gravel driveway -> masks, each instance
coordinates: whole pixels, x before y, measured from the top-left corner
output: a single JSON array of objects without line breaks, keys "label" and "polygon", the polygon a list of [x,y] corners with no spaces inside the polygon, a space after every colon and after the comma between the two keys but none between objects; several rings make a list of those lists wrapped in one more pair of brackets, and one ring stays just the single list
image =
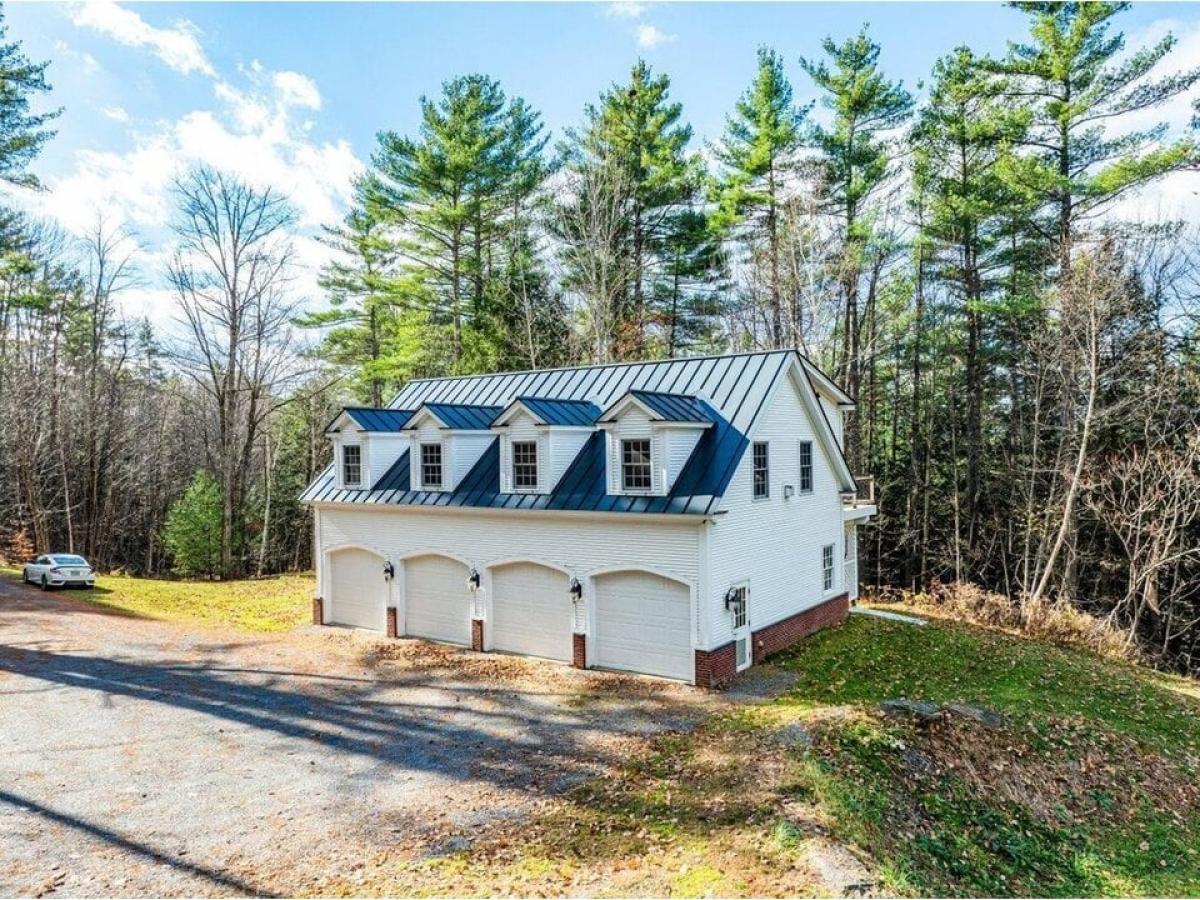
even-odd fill
[{"label": "gravel driveway", "polygon": [[47,595],[0,579],[0,894],[193,895],[319,893],[328,874],[351,878],[389,856],[446,852],[466,845],[473,826],[494,816],[523,816],[548,796],[618,761],[641,735],[694,723],[720,700],[695,689],[654,680],[578,671],[559,665],[445,648],[417,641],[388,641],[346,630],[308,628],[278,636],[203,630],[109,613],[59,592]]}]

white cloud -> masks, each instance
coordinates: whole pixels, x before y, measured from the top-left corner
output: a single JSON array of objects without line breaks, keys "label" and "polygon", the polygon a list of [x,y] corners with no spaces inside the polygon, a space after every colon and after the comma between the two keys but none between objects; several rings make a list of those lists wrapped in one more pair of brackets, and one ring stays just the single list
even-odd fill
[{"label": "white cloud", "polygon": [[316,84],[313,80],[300,73],[292,71],[280,71],[273,74],[272,82],[282,102],[290,106],[302,107],[318,111],[321,107],[321,97]]},{"label": "white cloud", "polygon": [[185,75],[194,72],[214,76],[215,72],[200,43],[196,27],[188,20],[179,20],[170,28],[157,28],[150,25],[136,12],[122,7],[112,0],[88,0],[74,7],[72,20],[75,25],[100,32],[127,46],[148,48],[169,67]]},{"label": "white cloud", "polygon": [[609,3],[606,9],[606,15],[625,18],[640,18],[646,10],[647,4],[633,0],[616,0],[613,2]]},{"label": "white cloud", "polygon": [[[1150,78],[1158,78],[1194,67],[1200,59],[1200,22],[1185,22],[1173,19],[1158,19],[1126,37],[1126,55],[1156,44],[1170,32],[1178,40],[1176,45],[1151,73]],[[1178,136],[1186,133],[1193,110],[1192,103],[1200,94],[1200,88],[1194,86],[1190,91],[1179,94],[1160,105],[1137,111],[1112,120],[1112,134],[1124,134],[1132,131],[1150,129],[1161,123],[1167,123],[1169,135]]]},{"label": "white cloud", "polygon": [[129,121],[129,115],[126,109],[120,106],[114,106],[110,107],[103,107],[100,111],[103,116],[117,122],[124,123]]},{"label": "white cloud", "polygon": [[649,23],[638,26],[636,33],[637,43],[639,47],[646,49],[652,49],[662,44],[676,41],[678,36],[675,34],[665,33],[655,26]]}]

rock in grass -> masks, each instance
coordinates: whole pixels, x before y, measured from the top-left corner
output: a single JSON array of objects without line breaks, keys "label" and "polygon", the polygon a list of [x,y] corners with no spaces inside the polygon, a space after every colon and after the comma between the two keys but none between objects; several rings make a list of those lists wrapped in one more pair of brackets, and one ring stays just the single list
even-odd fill
[{"label": "rock in grass", "polygon": [[941,709],[937,704],[925,701],[916,701],[901,698],[882,701],[879,706],[884,714],[890,716],[914,716],[922,720],[931,721],[939,716]]},{"label": "rock in grass", "polygon": [[948,714],[960,717],[970,719],[990,729],[999,729],[1006,725],[1007,721],[1003,715],[989,708],[960,703],[951,703],[943,705],[945,710]]}]

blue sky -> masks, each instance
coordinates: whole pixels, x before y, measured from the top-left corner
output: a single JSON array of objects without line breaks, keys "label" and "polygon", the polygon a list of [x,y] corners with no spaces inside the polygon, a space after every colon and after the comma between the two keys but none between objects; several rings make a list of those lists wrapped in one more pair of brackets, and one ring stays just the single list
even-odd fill
[{"label": "blue sky", "polygon": [[[882,47],[882,65],[914,90],[936,57],[961,43],[993,53],[1023,35],[1024,16],[997,3],[746,3],[300,4],[278,3],[146,4],[92,2],[85,4],[13,3],[5,7],[10,32],[34,59],[49,59],[54,104],[64,106],[56,137],[34,168],[50,191],[28,202],[72,231],[84,230],[100,210],[139,233],[145,285],[127,301],[130,311],[162,319],[170,302],[158,278],[166,251],[170,180],[186,163],[200,161],[232,169],[250,180],[274,183],[291,194],[301,214],[297,237],[308,290],[325,251],[310,238],[319,225],[343,213],[349,181],[369,156],[377,130],[413,131],[421,94],[435,94],[444,79],[466,72],[486,72],[539,109],[555,134],[579,121],[582,107],[613,81],[621,79],[640,55],[669,76],[700,143],[718,137],[727,111],[753,75],[755,47],[768,43],[784,55],[800,101],[813,95],[797,61],[801,55],[818,55],[823,36],[843,37],[867,22]],[[1175,66],[1200,59],[1200,5],[1143,3],[1118,19],[1131,40],[1148,41],[1171,29],[1180,39]],[[1195,174],[1144,202],[1196,193]],[[1161,113],[1176,128],[1187,122],[1186,101]]]}]

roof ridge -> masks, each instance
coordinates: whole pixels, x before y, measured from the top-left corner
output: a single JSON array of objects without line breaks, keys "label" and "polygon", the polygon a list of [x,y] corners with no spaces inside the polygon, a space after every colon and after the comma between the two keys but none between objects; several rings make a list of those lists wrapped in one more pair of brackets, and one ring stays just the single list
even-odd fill
[{"label": "roof ridge", "polygon": [[778,349],[744,351],[728,353],[658,359],[616,361],[575,366],[561,366],[549,368],[516,370],[443,376],[431,376],[411,379],[404,384],[406,389],[409,385],[444,381],[458,381],[482,378],[493,378],[501,376],[513,376],[572,371],[584,371],[589,369],[654,365],[660,365],[752,356],[766,356],[787,353],[795,353],[803,357],[798,348],[776,348]]}]

